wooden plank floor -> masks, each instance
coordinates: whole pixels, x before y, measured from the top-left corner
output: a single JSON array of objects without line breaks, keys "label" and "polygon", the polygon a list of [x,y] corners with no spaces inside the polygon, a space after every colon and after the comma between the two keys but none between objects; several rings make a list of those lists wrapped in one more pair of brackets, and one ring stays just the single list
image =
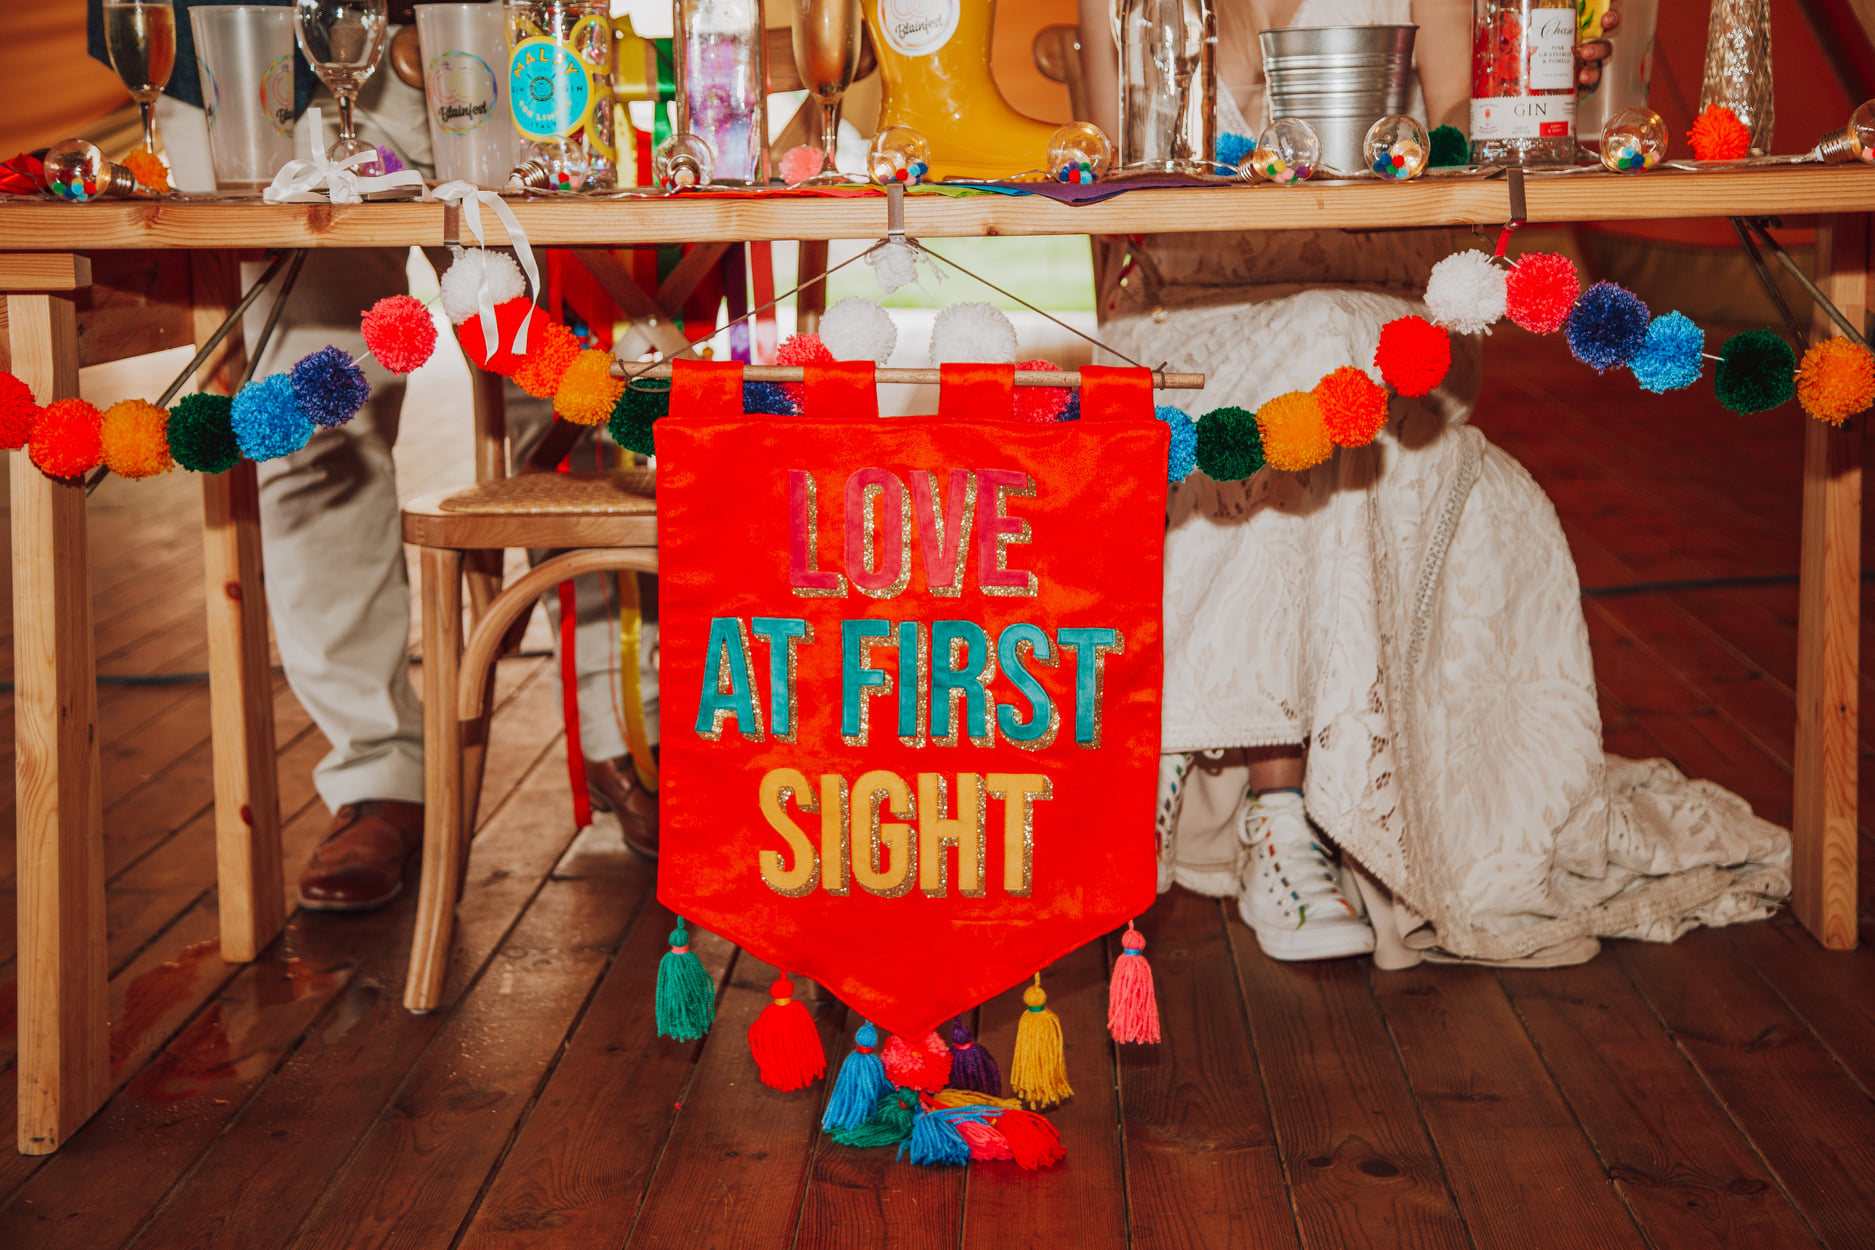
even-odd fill
[{"label": "wooden plank floor", "polygon": [[[935,1172],[831,1145],[815,1131],[825,1087],[780,1096],[756,1083],[742,1032],[764,1003],[771,970],[705,934],[696,945],[721,987],[718,1030],[699,1044],[652,1039],[654,969],[672,919],[652,900],[653,873],[603,824],[577,836],[567,807],[555,677],[542,658],[504,661],[488,782],[442,1010],[414,1017],[400,1007],[413,899],[366,917],[295,916],[286,937],[250,967],[223,965],[215,944],[207,706],[200,607],[196,485],[182,476],[139,485],[111,481],[92,501],[98,651],[105,674],[181,676],[168,684],[107,684],[101,689],[115,1096],[57,1157],[0,1156],[0,1247],[117,1247],[996,1247],[1875,1246],[1875,951],[1826,954],[1789,921],[1694,934],[1672,946],[1613,945],[1587,966],[1531,973],[1432,967],[1383,975],[1361,960],[1286,966],[1265,959],[1231,907],[1176,891],[1144,918],[1167,1033],[1162,1047],[1115,1049],[1101,1029],[1114,937],[1069,955],[1048,976],[1078,1096],[1054,1114],[1070,1159],[1033,1177],[999,1164]],[[1489,341],[1490,387],[1477,422],[1552,491],[1580,565],[1611,750],[1665,757],[1736,789],[1773,820],[1790,817],[1801,415],[1731,418],[1709,395],[1643,398],[1624,377],[1595,378],[1548,342],[1505,329]],[[325,743],[282,684],[277,702],[289,877],[326,825],[308,776]],[[0,1120],[13,1116],[12,797],[0,795]],[[980,1035],[1006,1062],[1018,1011],[1013,993],[983,1007]],[[837,1002],[819,1001],[816,1018],[836,1063],[858,1023]],[[1875,813],[1875,767],[1863,764],[1864,800]],[[1875,859],[1864,838],[1864,899]]]}]

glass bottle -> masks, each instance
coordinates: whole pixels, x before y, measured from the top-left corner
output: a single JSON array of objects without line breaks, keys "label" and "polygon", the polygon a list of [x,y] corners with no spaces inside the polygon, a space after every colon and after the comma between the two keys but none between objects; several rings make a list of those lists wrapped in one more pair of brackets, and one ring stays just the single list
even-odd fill
[{"label": "glass bottle", "polygon": [[521,162],[546,171],[545,185],[562,189],[607,188],[616,184],[618,157],[613,109],[612,64],[613,46],[609,0],[507,0],[510,114],[523,142]]},{"label": "glass bottle", "polygon": [[1711,0],[1708,41],[1699,105],[1702,112],[1714,104],[1728,107],[1751,133],[1750,155],[1758,156],[1770,153],[1774,123],[1771,26],[1768,0]]},{"label": "glass bottle", "polygon": [[698,135],[708,143],[715,157],[713,181],[720,184],[745,185],[767,182],[766,74],[761,0],[674,0],[677,119],[677,131]]},{"label": "glass bottle", "polygon": [[1530,165],[1572,163],[1575,159],[1576,69],[1575,65],[1576,11],[1574,0],[1474,0],[1473,84],[1470,117],[1471,158],[1474,163]]},{"label": "glass bottle", "polygon": [[1212,0],[1110,0],[1114,35],[1120,51],[1121,89],[1118,150],[1120,173],[1176,173],[1206,175],[1215,172],[1216,22]]}]

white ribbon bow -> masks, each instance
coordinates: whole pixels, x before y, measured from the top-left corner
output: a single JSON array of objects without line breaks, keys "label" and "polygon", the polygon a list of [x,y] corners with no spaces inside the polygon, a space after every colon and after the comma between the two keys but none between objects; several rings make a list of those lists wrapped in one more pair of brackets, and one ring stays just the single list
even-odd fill
[{"label": "white ribbon bow", "polygon": [[[500,220],[530,285],[530,297],[538,298],[540,284],[537,266],[529,243],[519,222],[499,193],[462,180],[440,184],[430,194],[430,198],[460,205],[464,220],[479,246],[486,246],[480,205],[487,204]],[[488,268],[485,260],[481,268],[478,309],[484,337],[485,357],[493,356],[499,347],[494,306],[488,278]],[[516,357],[525,354],[532,317],[525,317],[517,329],[511,349]]]},{"label": "white ribbon bow", "polygon": [[312,133],[312,160],[291,160],[279,170],[272,182],[263,192],[263,200],[268,203],[329,202],[335,204],[361,203],[367,193],[403,186],[423,187],[422,174],[409,169],[381,175],[365,176],[354,172],[358,165],[377,158],[375,152],[361,152],[340,162],[330,162],[323,152],[322,112],[315,107],[307,110],[305,121]]}]

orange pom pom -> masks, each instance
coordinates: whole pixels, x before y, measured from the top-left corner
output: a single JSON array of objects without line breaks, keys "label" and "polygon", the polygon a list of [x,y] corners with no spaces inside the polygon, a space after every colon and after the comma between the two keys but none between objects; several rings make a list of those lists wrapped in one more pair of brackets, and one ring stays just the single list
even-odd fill
[{"label": "orange pom pom", "polygon": [[1364,371],[1354,366],[1341,366],[1322,378],[1312,392],[1332,441],[1341,447],[1360,447],[1370,444],[1388,419],[1388,393]]},{"label": "orange pom pom", "polygon": [[1834,337],[1821,341],[1807,351],[1802,359],[1796,384],[1797,397],[1805,412],[1816,419],[1837,425],[1875,403],[1875,356],[1866,348],[1846,338]]},{"label": "orange pom pom", "polygon": [[113,473],[126,478],[139,479],[167,473],[174,467],[168,440],[168,410],[141,400],[125,400],[113,405],[102,414],[100,436],[102,461]]},{"label": "orange pom pom", "polygon": [[569,421],[584,425],[603,425],[610,419],[614,407],[626,386],[625,380],[611,377],[612,356],[606,351],[591,349],[579,352],[562,378],[554,399],[554,412]]},{"label": "orange pom pom", "polygon": [[1319,404],[1310,392],[1296,391],[1280,395],[1266,402],[1256,413],[1266,464],[1279,470],[1296,471],[1308,469],[1324,462],[1333,455],[1334,445]]},{"label": "orange pom pom", "polygon": [[98,466],[102,457],[100,411],[88,402],[73,398],[57,400],[45,406],[33,429],[29,445],[31,459],[42,471],[53,477],[74,478]]},{"label": "orange pom pom", "polygon": [[1751,136],[1749,130],[1731,109],[1714,103],[1699,114],[1688,133],[1688,138],[1697,159],[1721,161],[1742,159],[1749,154]]},{"label": "orange pom pom", "polygon": [[168,170],[162,159],[153,152],[146,149],[137,149],[128,154],[121,162],[139,184],[156,193],[166,193],[170,188]]},{"label": "orange pom pom", "polygon": [[569,329],[559,323],[548,321],[545,325],[533,327],[528,351],[513,375],[514,382],[536,398],[546,398],[556,393],[564,376],[581,350],[577,339]]}]

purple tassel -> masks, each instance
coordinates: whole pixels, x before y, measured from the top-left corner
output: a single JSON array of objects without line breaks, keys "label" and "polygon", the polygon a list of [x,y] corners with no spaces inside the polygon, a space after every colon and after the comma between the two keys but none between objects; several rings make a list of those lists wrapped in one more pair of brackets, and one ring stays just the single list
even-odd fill
[{"label": "purple tassel", "polygon": [[974,1091],[998,1097],[1002,1096],[1002,1077],[999,1066],[987,1048],[975,1042],[971,1031],[958,1016],[954,1020],[950,1034],[952,1045],[952,1062],[949,1083],[954,1088]]}]

